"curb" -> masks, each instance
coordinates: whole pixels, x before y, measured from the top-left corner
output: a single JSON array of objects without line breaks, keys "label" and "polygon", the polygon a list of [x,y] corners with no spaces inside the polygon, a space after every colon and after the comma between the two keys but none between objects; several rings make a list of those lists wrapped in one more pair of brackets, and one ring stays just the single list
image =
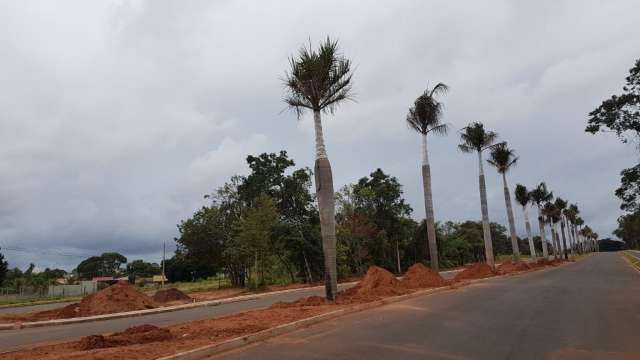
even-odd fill
[{"label": "curb", "polygon": [[632,257],[640,261],[640,258],[637,257],[631,254],[628,254],[626,251],[622,253],[622,257],[625,261],[631,268],[635,270],[640,274],[640,266],[635,265],[629,258],[630,257]]},{"label": "curb", "polygon": [[[453,290],[458,287],[446,286],[421,290],[412,293],[379,300],[342,309],[281,325],[244,336],[227,340],[219,343],[204,346],[190,350],[159,358],[156,360],[196,360],[233,350],[280,335],[292,332],[302,328],[342,316],[359,312],[373,308],[407,300],[448,290]],[[467,280],[460,282],[460,286],[465,286],[473,284],[511,276],[523,275],[531,272],[519,272],[510,274],[498,275],[486,278]],[[559,268],[560,266],[537,270],[535,272],[540,272],[553,270]]]},{"label": "curb", "polygon": [[[140,310],[93,316],[50,320],[30,322],[20,322],[0,324],[0,331],[7,330],[15,330],[27,328],[55,326],[80,323],[102,321],[130,317],[135,317],[161,313],[171,312],[195,308],[224,305],[230,303],[240,302],[259,299],[271,295],[280,294],[325,287],[322,285],[317,286],[307,287],[260,293],[216,300],[211,300],[171,306],[144,310]],[[356,284],[357,282],[340,283],[338,286],[346,286]]]},{"label": "curb", "polygon": [[157,360],[192,360],[199,359],[235,349],[273,337],[294,331],[298,329],[322,322],[345,315],[359,312],[373,308],[418,297],[421,296],[449,290],[450,286],[444,286],[415,292],[390,298],[383,299],[338,310],[285,324],[244,336],[227,340],[222,342],[186,351],[160,358]]}]

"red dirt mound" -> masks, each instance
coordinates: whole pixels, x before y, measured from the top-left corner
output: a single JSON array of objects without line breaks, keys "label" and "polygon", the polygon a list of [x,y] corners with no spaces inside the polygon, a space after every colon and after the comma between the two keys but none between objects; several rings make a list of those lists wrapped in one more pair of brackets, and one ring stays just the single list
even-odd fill
[{"label": "red dirt mound", "polygon": [[361,281],[355,286],[339,293],[335,303],[342,304],[359,303],[377,300],[382,297],[402,295],[409,292],[393,274],[382,268],[375,266],[371,266]]},{"label": "red dirt mound", "polygon": [[96,293],[90,295],[82,299],[81,303],[68,305],[59,311],[59,318],[99,315],[122,312],[148,309],[156,307],[152,299],[125,282],[119,282]]},{"label": "red dirt mound", "polygon": [[80,350],[88,350],[111,347],[124,346],[138,344],[142,344],[170,340],[174,338],[169,329],[161,328],[151,325],[142,325],[129,328],[124,331],[107,336],[99,335],[93,335],[82,338],[78,343],[77,346]]},{"label": "red dirt mound", "polygon": [[502,264],[496,269],[500,272],[500,273],[505,274],[517,272],[527,271],[532,269],[532,267],[528,264],[524,262],[506,262]]},{"label": "red dirt mound", "polygon": [[293,302],[278,302],[272,305],[270,308],[285,308],[300,307],[317,306],[326,305],[329,303],[324,297],[316,296],[311,296],[309,297],[302,298]]},{"label": "red dirt mound", "polygon": [[486,263],[476,263],[467,268],[455,276],[454,280],[467,280],[485,278],[494,276],[498,273]]},{"label": "red dirt mound", "polygon": [[447,283],[440,275],[432,270],[421,263],[416,263],[410,267],[404,276],[401,282],[405,287],[413,289],[418,288],[433,287],[437,287],[446,285]]},{"label": "red dirt mound", "polygon": [[167,289],[162,289],[157,291],[153,296],[153,301],[161,303],[177,301],[190,301],[193,299],[181,291],[175,288],[169,288]]}]

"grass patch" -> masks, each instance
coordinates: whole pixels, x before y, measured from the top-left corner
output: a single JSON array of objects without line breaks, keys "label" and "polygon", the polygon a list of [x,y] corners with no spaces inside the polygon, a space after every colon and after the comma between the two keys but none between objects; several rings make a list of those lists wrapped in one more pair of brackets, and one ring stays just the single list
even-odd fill
[{"label": "grass patch", "polygon": [[23,299],[5,302],[0,302],[0,308],[15,307],[25,306],[46,304],[57,303],[69,302],[74,301],[79,301],[83,297],[59,297],[57,298],[49,298],[27,299]]},{"label": "grass patch", "polygon": [[636,269],[640,271],[640,259],[639,259],[634,256],[630,254],[626,251],[622,252],[622,254],[626,261]]}]

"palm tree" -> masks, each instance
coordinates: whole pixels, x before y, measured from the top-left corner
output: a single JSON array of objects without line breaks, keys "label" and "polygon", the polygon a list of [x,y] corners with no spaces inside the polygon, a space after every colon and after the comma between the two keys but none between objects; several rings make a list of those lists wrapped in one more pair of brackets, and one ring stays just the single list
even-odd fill
[{"label": "palm tree", "polygon": [[427,239],[432,269],[437,272],[439,268],[433,205],[431,183],[431,176],[427,143],[427,134],[432,133],[435,135],[446,135],[448,129],[447,125],[440,122],[443,110],[443,105],[435,99],[435,96],[445,94],[448,90],[448,86],[442,83],[438,83],[433,89],[427,90],[415,100],[413,107],[410,108],[406,120],[409,127],[422,135],[422,166],[423,188],[427,230]]},{"label": "palm tree", "polygon": [[321,113],[332,113],[340,103],[351,98],[352,80],[351,62],[339,53],[337,41],[327,38],[320,46],[318,50],[302,47],[299,51],[298,56],[290,58],[290,68],[285,77],[285,85],[287,92],[284,100],[291,109],[295,110],[299,119],[307,108],[313,112],[314,120],[316,157],[315,162],[315,179],[318,202],[325,267],[326,298],[334,301],[337,291],[336,247],[335,222],[335,205],[331,166],[326,153],[322,128]]},{"label": "palm tree", "polygon": [[505,201],[508,221],[512,246],[512,252],[514,257],[514,261],[517,262],[520,260],[520,255],[517,236],[516,234],[515,223],[510,195],[510,191],[507,184],[506,175],[510,168],[516,165],[519,157],[515,155],[515,151],[507,146],[506,142],[498,144],[491,149],[490,157],[487,161],[490,165],[494,166],[502,176]]},{"label": "palm tree", "polygon": [[575,223],[579,210],[577,204],[570,204],[568,208],[564,211],[564,215],[566,220],[570,242],[571,254],[573,256],[575,256],[575,252],[577,249],[577,245],[575,233]]},{"label": "palm tree", "polygon": [[564,251],[564,256],[565,260],[568,260],[568,251],[565,233],[564,213],[567,208],[568,202],[563,199],[558,197],[555,201],[555,206],[557,209],[561,228],[562,242],[563,247]]},{"label": "palm tree", "polygon": [[584,243],[582,237],[583,236],[582,231],[582,226],[584,225],[584,221],[579,215],[576,219],[576,225],[578,229],[577,233],[578,237],[578,241],[579,251],[581,254],[585,251],[584,247]]},{"label": "palm tree", "polygon": [[533,202],[537,204],[538,216],[539,229],[542,245],[543,255],[544,261],[548,260],[549,256],[547,243],[546,239],[545,228],[545,223],[543,214],[542,210],[543,204],[552,200],[553,198],[553,193],[548,191],[546,184],[542,181],[535,189],[530,192],[530,196]]},{"label": "palm tree", "polygon": [[554,258],[557,259],[560,257],[560,250],[561,252],[560,246],[557,235],[556,226],[557,221],[559,220],[557,215],[558,211],[554,203],[552,202],[547,202],[543,208],[543,212],[550,226],[552,237],[552,242],[554,253]]},{"label": "palm tree", "polygon": [[479,187],[481,203],[481,208],[483,228],[483,235],[485,247],[485,253],[486,261],[491,267],[495,266],[488,213],[485,177],[483,169],[482,152],[493,147],[494,143],[498,136],[494,131],[486,131],[482,123],[476,122],[468,125],[460,135],[462,143],[458,145],[459,149],[466,153],[477,152],[478,156],[479,172]]},{"label": "palm tree", "polygon": [[530,250],[531,257],[533,261],[536,261],[536,253],[532,235],[530,223],[528,213],[528,206],[532,201],[530,194],[525,186],[517,183],[515,190],[515,197],[517,202],[521,205],[523,212],[525,220],[525,226],[527,234]]}]

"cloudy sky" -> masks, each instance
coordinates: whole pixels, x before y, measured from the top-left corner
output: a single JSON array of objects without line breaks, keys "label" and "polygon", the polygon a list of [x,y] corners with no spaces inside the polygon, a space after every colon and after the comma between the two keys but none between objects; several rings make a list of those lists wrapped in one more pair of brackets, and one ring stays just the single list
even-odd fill
[{"label": "cloudy sky", "polygon": [[[626,74],[639,54],[638,1],[491,1],[458,3],[437,1],[334,1],[257,1],[4,1],[0,2],[0,218],[0,245],[12,266],[74,267],[84,256],[117,250],[131,259],[159,260],[164,239],[171,245],[178,222],[206,203],[202,197],[236,173],[246,174],[245,155],[286,149],[299,166],[313,166],[313,130],[308,116],[300,121],[284,110],[282,80],[289,56],[310,39],[314,44],[328,35],[339,39],[344,53],[356,66],[354,81],[356,101],[344,104],[335,115],[325,117],[325,135],[337,187],[354,181],[379,167],[400,179],[417,220],[424,216],[421,194],[419,139],[403,122],[408,108],[425,87],[443,81],[452,89],[443,99],[446,105],[445,120],[457,130],[472,121],[482,121],[518,151],[522,161],[509,175],[510,182],[532,185],[545,180],[555,193],[580,204],[584,219],[604,237],[610,234],[620,213],[613,192],[619,181],[619,170],[637,163],[636,149],[607,134],[595,136],[583,132],[587,113],[622,86]],[[456,132],[430,142],[436,218],[442,221],[480,218],[476,157],[457,151],[459,138]],[[500,177],[487,168],[490,218],[504,224],[506,220]],[[519,208],[515,220],[522,222]]]}]

